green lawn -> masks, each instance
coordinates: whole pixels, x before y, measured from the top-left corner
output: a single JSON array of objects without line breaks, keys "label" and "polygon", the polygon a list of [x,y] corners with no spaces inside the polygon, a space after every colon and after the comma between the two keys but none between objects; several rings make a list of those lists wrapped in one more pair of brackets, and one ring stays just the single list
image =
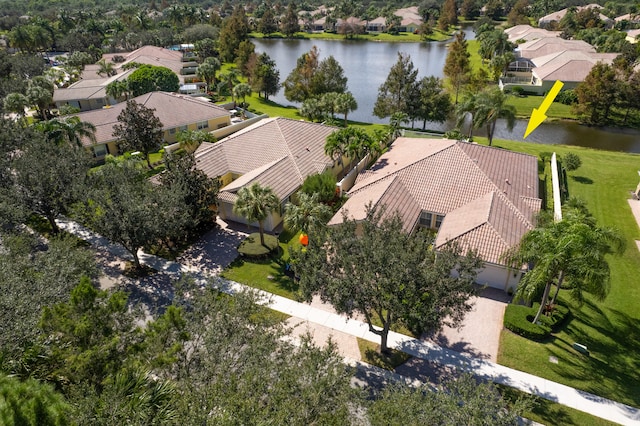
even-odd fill
[{"label": "green lawn", "polygon": [[[640,352],[640,278],[640,255],[634,241],[640,238],[640,232],[628,205],[629,191],[635,189],[639,179],[637,172],[640,159],[639,155],[595,150],[578,147],[540,145],[499,140],[494,142],[494,146],[537,155],[543,151],[554,151],[561,155],[572,151],[582,158],[582,167],[569,174],[569,195],[583,198],[600,225],[617,227],[627,239],[627,249],[623,256],[609,258],[612,279],[610,294],[604,302],[598,302],[588,297],[582,308],[570,303],[574,318],[547,343],[536,343],[517,336],[507,331],[502,332],[498,363],[634,406],[640,406],[640,362],[637,357]],[[591,353],[590,357],[580,355],[570,347],[575,342],[586,344]],[[557,364],[549,362],[550,355],[559,359]]]},{"label": "green lawn", "polygon": [[[531,116],[533,108],[538,108],[544,99],[545,98],[541,96],[530,95],[521,97],[513,96],[509,96],[507,103],[516,107],[516,115],[519,117],[527,118]],[[572,111],[572,107],[558,102],[553,102],[549,109],[547,110],[546,114],[549,119],[577,119],[576,114]]]},{"label": "green lawn", "polygon": [[284,231],[279,237],[280,245],[280,252],[276,254],[263,259],[245,259],[238,257],[228,268],[223,271],[222,276],[228,279],[245,284],[252,287],[295,300],[297,297],[298,285],[290,276],[286,275],[285,267],[289,259],[289,246],[299,246],[298,234],[294,235]]}]

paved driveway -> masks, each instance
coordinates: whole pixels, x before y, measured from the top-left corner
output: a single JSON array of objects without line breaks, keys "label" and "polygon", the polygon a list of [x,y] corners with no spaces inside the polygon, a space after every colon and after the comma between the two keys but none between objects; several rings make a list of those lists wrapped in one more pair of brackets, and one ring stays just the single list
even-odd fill
[{"label": "paved driveway", "polygon": [[226,222],[218,218],[217,221],[218,226],[204,235],[194,244],[185,251],[176,261],[190,267],[197,268],[204,272],[218,274],[234,260],[238,255],[237,248],[242,240],[252,231],[245,225],[230,222]]},{"label": "paved driveway", "polygon": [[510,300],[510,296],[504,292],[493,288],[482,289],[479,296],[474,298],[475,303],[472,311],[467,314],[461,328],[457,330],[447,327],[439,334],[430,338],[431,341],[441,346],[476,357],[496,362],[499,346],[500,333],[503,327],[503,318],[506,305]]}]

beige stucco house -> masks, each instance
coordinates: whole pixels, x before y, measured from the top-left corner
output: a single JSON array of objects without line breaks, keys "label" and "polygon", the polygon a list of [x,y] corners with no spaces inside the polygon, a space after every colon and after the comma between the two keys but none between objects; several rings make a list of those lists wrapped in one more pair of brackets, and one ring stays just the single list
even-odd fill
[{"label": "beige stucco house", "polygon": [[521,24],[505,29],[504,31],[507,35],[509,41],[515,44],[548,37],[559,37],[561,33],[560,31],[550,31],[545,29],[533,27],[527,24]]},{"label": "beige stucco house", "polygon": [[[551,13],[540,18],[538,22],[539,27],[543,27],[552,25],[555,23],[559,23],[565,15],[569,12],[570,8],[566,8],[559,11]],[[576,6],[575,9],[578,13],[579,12],[586,9],[595,9],[600,10],[604,8],[598,4],[593,3],[582,6]],[[598,13],[599,17],[604,23],[608,25],[612,25],[614,21],[608,17],[601,13]]]},{"label": "beige stucco house", "polygon": [[476,282],[507,291],[516,287],[522,272],[506,267],[501,257],[504,252],[518,243],[523,235],[534,227],[534,219],[540,208],[538,166],[537,157],[491,147],[445,139],[422,139],[401,137],[397,139],[370,169],[361,172],[348,194],[348,200],[328,224],[335,225],[342,223],[344,213],[357,220],[365,220],[367,204],[385,209],[385,214],[398,213],[403,221],[405,232],[412,232],[421,227],[436,231],[435,248],[454,242],[464,250],[476,250],[485,263],[478,275]]},{"label": "beige stucco house", "polygon": [[[138,103],[155,110],[154,114],[163,123],[163,137],[166,144],[176,143],[178,133],[183,130],[195,130],[212,131],[231,125],[231,116],[230,112],[221,107],[201,99],[167,92],[151,92],[133,99]],[[117,155],[119,151],[117,142],[113,135],[113,126],[118,124],[117,116],[127,107],[125,102],[107,108],[80,113],[76,115],[82,121],[92,123],[96,128],[96,144],[87,139],[83,140],[84,146],[91,151],[98,161],[108,154]]]},{"label": "beige stucco house", "polygon": [[284,207],[291,197],[301,186],[307,176],[328,171],[338,176],[343,170],[345,162],[336,162],[325,154],[324,149],[327,137],[338,129],[326,125],[284,118],[269,118],[261,121],[213,144],[204,143],[195,151],[197,167],[211,177],[219,179],[222,185],[218,196],[218,213],[222,219],[243,223],[247,223],[245,218],[235,214],[233,208],[239,190],[256,182],[271,188],[281,201],[281,209],[272,213],[264,223],[264,229],[270,233],[282,223]]}]

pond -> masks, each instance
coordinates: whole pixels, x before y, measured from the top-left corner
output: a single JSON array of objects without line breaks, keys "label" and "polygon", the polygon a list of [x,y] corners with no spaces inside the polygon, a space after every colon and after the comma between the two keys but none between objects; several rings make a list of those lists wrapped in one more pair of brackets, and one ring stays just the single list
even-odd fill
[{"label": "pond", "polygon": [[[315,45],[319,50],[321,60],[331,55],[340,63],[348,79],[348,90],[352,92],[358,103],[358,109],[348,115],[350,120],[374,123],[388,123],[388,118],[382,119],[373,116],[373,109],[380,85],[384,83],[391,67],[397,60],[398,52],[409,54],[418,72],[418,78],[432,75],[442,78],[448,42],[408,43],[375,42],[360,40],[317,40],[253,39],[257,53],[266,52],[278,65],[282,82],[295,67],[297,59]],[[567,122],[541,124],[527,139],[528,142],[548,144],[562,144],[591,147],[600,149],[640,153],[640,131],[625,129],[620,130],[595,128]],[[512,132],[508,132],[503,122],[497,124],[495,138],[517,140],[522,141],[528,120],[518,120]],[[445,131],[453,127],[453,123],[427,123],[427,129]],[[298,105],[286,100],[282,88],[271,100],[283,105]],[[471,27],[464,27],[467,40],[475,37]],[[483,135],[482,129],[478,129],[474,134]],[[416,127],[421,127],[421,123],[416,123]]]}]

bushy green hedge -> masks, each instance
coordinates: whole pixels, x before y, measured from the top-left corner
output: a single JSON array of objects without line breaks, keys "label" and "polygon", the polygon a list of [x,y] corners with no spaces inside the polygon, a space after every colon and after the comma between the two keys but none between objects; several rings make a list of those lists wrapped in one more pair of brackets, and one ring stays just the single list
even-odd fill
[{"label": "bushy green hedge", "polygon": [[509,304],[505,310],[504,321],[504,327],[513,332],[524,337],[532,340],[541,341],[549,337],[552,331],[556,331],[566,320],[569,316],[570,311],[566,306],[558,304],[554,307],[552,314],[550,316],[542,315],[538,325],[531,322],[537,312],[539,305],[537,303],[530,307],[514,304]]}]

